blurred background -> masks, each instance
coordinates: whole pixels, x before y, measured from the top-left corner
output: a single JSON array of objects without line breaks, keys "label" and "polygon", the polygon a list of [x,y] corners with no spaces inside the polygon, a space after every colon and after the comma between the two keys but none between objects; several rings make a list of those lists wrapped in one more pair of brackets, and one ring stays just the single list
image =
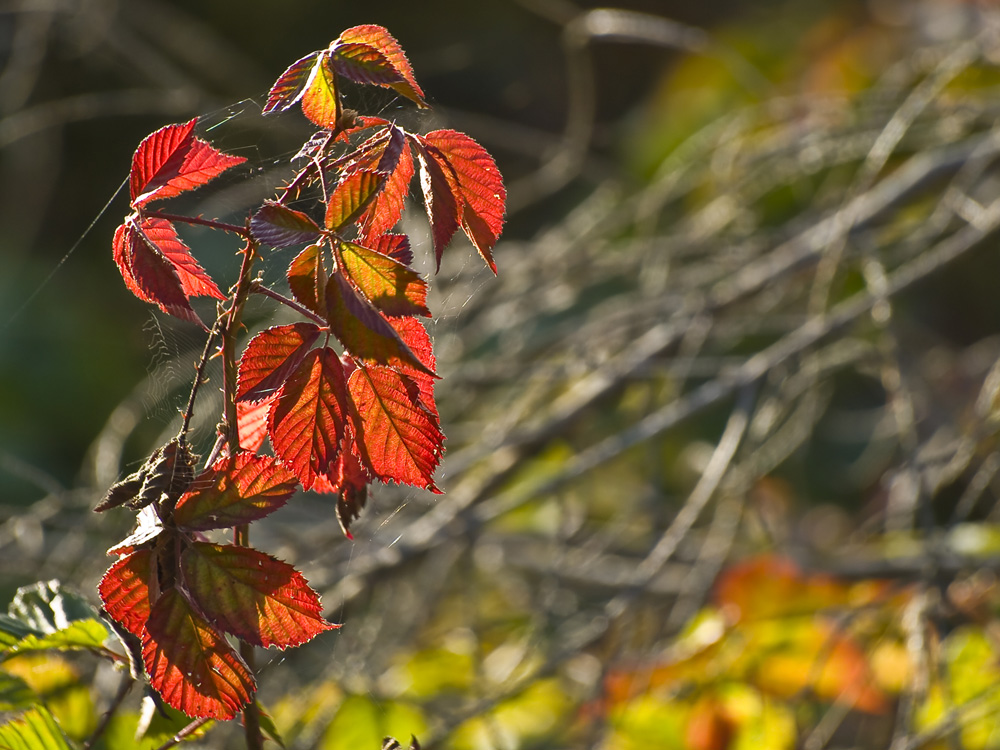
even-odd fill
[{"label": "blurred background", "polygon": [[[349,104],[425,130],[450,126],[472,135],[495,156],[508,185],[509,209],[495,280],[464,240],[450,249],[432,287],[439,404],[449,449],[438,475],[443,497],[378,486],[350,541],[343,539],[328,498],[305,495],[254,528],[255,544],[302,569],[342,628],[288,654],[261,652],[261,698],[289,748],[375,747],[383,734],[417,735],[426,748],[1000,747],[1000,633],[997,395],[1000,384],[998,109],[1000,12],[989,0],[631,1],[610,5],[562,0],[328,2],[9,0],[0,11],[0,602],[34,581],[58,578],[94,601],[108,547],[130,530],[130,513],[89,513],[109,486],[173,433],[203,341],[197,329],[159,315],[127,293],[110,257],[111,236],[128,205],[121,188],[137,143],[161,125],[200,116],[199,129],[216,147],[248,157],[246,170],[196,194],[182,209],[237,221],[287,175],[287,162],[310,131],[294,112],[264,119],[258,114],[272,80],[288,65],[357,23],[383,24],[402,44],[433,109],[425,118],[391,96],[357,90]],[[85,739],[115,689],[110,670],[66,656],[76,696],[60,717]],[[222,287],[236,279],[230,240],[194,230],[184,236]],[[99,747],[132,736],[139,699],[132,695]],[[419,209],[404,221],[420,256],[427,232]],[[240,746],[237,734],[218,727],[204,741],[206,747]],[[206,399],[200,435],[209,442],[216,413]],[[273,310],[261,304],[250,326],[267,326]]]}]

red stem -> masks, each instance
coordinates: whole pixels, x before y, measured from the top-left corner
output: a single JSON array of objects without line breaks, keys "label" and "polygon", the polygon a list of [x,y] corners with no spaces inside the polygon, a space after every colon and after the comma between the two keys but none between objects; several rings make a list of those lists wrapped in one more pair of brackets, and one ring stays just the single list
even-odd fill
[{"label": "red stem", "polygon": [[202,226],[231,232],[239,235],[250,240],[251,235],[248,229],[245,227],[214,220],[178,215],[157,211],[150,211],[142,210],[142,216],[161,219],[174,222],[178,222]]}]

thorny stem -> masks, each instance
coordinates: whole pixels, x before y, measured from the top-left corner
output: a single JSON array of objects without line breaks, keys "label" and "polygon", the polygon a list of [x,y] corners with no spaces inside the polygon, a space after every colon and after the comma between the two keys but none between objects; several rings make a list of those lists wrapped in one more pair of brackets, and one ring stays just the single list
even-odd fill
[{"label": "thorny stem", "polygon": [[322,327],[326,327],[328,325],[327,321],[312,311],[295,301],[257,282],[252,282],[250,291],[265,296],[267,296],[287,306],[312,320]]},{"label": "thorny stem", "polygon": [[239,235],[245,238],[249,241],[251,238],[251,233],[247,227],[232,224],[215,220],[173,214],[157,211],[151,211],[143,210],[142,215],[146,217],[162,219],[173,222],[179,222],[193,225],[197,225],[231,232]]},{"label": "thorny stem", "polygon": [[203,351],[196,367],[196,375],[190,393],[187,405],[184,411],[182,425],[179,434],[181,440],[186,436],[192,416],[197,393],[200,387],[204,382],[204,372],[211,355],[211,348],[219,329],[220,317],[209,332]]},{"label": "thorny stem", "polygon": [[[244,249],[239,279],[232,294],[232,302],[227,312],[220,316],[224,321],[222,345],[224,406],[224,436],[230,455],[239,450],[239,438],[236,399],[237,366],[236,351],[237,337],[242,324],[242,313],[253,284],[251,277],[253,262],[258,250],[258,244],[247,234],[247,243]],[[253,698],[243,710],[247,750],[261,750],[264,742],[260,727],[259,706]],[[240,653],[251,674],[255,673],[253,645],[240,641]],[[249,546],[249,524],[243,524],[234,528],[234,543],[241,546]]]},{"label": "thorny stem", "polygon": [[194,720],[177,733],[156,750],[166,750],[177,745],[200,728],[202,726],[211,720],[207,718],[199,718]]}]

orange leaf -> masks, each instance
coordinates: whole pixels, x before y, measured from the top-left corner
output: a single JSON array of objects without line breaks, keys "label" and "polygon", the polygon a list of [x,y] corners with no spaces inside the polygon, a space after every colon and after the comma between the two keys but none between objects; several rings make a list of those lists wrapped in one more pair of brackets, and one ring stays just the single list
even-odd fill
[{"label": "orange leaf", "polygon": [[149,549],[140,549],[116,561],[105,574],[99,585],[98,590],[105,609],[109,616],[129,632],[140,638],[151,609],[149,584],[153,574],[153,552]]},{"label": "orange leaf", "polygon": [[270,413],[269,435],[275,452],[300,480],[304,488],[309,489],[318,475],[327,473],[329,467],[337,458],[346,422],[346,387],[343,367],[337,354],[330,347],[311,351],[287,380]]},{"label": "orange leaf", "polygon": [[401,79],[397,82],[386,82],[381,84],[392,88],[421,107],[427,107],[423,93],[416,81],[409,63],[399,43],[385,28],[375,25],[361,25],[345,30],[339,37],[339,43],[359,43],[373,47],[383,55]]},{"label": "orange leaf", "polygon": [[246,665],[221,634],[200,616],[185,596],[175,587],[162,594],[153,607],[142,638],[144,664],[151,685],[169,705],[192,717],[231,719],[249,702],[256,688],[254,679]]},{"label": "orange leaf", "polygon": [[252,522],[264,517],[283,505],[297,488],[298,482],[294,475],[272,457],[241,453],[218,459],[213,466],[195,479],[190,490],[181,497],[174,511],[173,520],[177,526],[190,530],[221,529]]},{"label": "orange leaf", "polygon": [[253,549],[238,546],[194,543],[185,550],[181,558],[181,567],[188,590],[201,611],[219,628],[248,642],[263,647],[276,646],[283,648],[302,644],[321,632],[337,627],[320,616],[321,607],[318,595],[309,587],[303,576],[290,565]]},{"label": "orange leaf", "polygon": [[381,480],[413,485],[436,491],[432,476],[443,454],[443,436],[434,417],[420,405],[419,389],[410,378],[392,368],[359,366],[349,377],[348,387],[362,422],[362,436],[374,474]]}]

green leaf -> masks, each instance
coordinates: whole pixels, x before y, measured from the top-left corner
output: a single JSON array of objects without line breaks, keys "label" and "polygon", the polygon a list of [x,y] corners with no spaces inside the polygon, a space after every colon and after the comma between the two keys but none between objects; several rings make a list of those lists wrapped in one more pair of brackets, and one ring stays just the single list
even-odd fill
[{"label": "green leaf", "polygon": [[27,652],[48,650],[53,649],[61,651],[83,649],[100,649],[109,634],[107,628],[97,619],[72,622],[66,628],[44,636],[40,636],[33,634],[28,635],[3,652],[0,660],[5,660],[13,656]]},{"label": "green leaf", "polygon": [[23,679],[15,675],[0,670],[0,711],[13,711],[28,708],[38,704],[39,700],[37,695]]},{"label": "green leaf", "polygon": [[97,611],[81,596],[71,591],[64,589],[58,580],[45,581],[19,588],[8,609],[8,614],[26,625],[37,634],[51,634],[66,627],[75,620],[97,619]]},{"label": "green leaf", "polygon": [[71,745],[60,729],[51,713],[44,707],[39,706],[28,711],[20,717],[0,727],[0,750],[71,750]]}]

